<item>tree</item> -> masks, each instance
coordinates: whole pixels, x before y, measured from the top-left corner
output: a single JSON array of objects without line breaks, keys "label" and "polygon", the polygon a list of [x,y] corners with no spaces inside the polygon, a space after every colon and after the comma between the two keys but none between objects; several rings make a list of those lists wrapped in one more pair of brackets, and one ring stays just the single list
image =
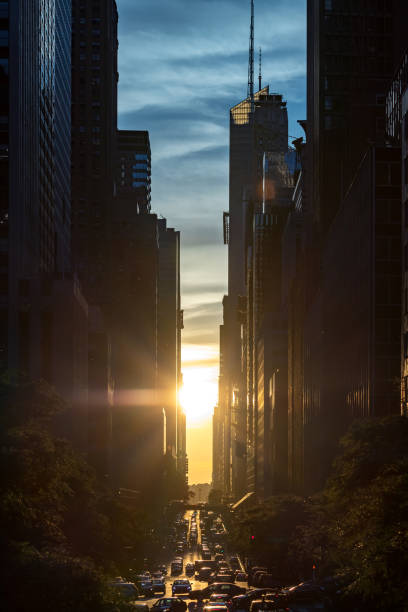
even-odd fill
[{"label": "tree", "polygon": [[293,537],[299,527],[305,524],[308,518],[308,508],[305,500],[299,497],[289,495],[273,496],[263,504],[249,509],[241,514],[232,522],[231,531],[231,546],[242,554],[251,558],[255,562],[268,567],[273,570],[277,577],[289,581],[295,577],[290,560],[290,553]]},{"label": "tree", "polygon": [[[2,609],[17,612],[25,612],[29,610],[48,612],[70,612],[74,610],[78,612],[121,612],[129,609],[126,603],[121,600],[118,595],[108,587],[106,578],[89,563],[83,560],[49,552],[41,552],[27,545],[22,545],[9,548],[1,553],[2,559],[1,597]],[[7,552],[7,558],[3,555]]]},{"label": "tree", "polygon": [[[144,512],[127,506],[107,488],[105,483],[98,480],[94,471],[68,441],[55,436],[55,422],[66,407],[56,393],[44,382],[33,382],[21,376],[5,374],[0,379],[0,543],[3,560],[13,557],[13,563],[8,562],[8,573],[2,573],[0,580],[2,588],[11,598],[13,590],[9,585],[16,584],[28,571],[39,577],[32,585],[33,592],[29,598],[30,603],[41,596],[40,590],[47,592],[45,577],[48,571],[56,571],[56,585],[66,580],[59,602],[53,609],[65,610],[65,600],[73,602],[72,596],[66,597],[66,590],[74,577],[92,590],[87,597],[99,599],[94,587],[100,592],[95,576],[102,576],[96,567],[112,574],[129,568],[128,547],[132,546],[132,558],[138,558],[137,549],[142,549],[145,538],[147,521]],[[16,605],[8,605],[7,609],[20,609],[16,599]],[[77,587],[86,600],[84,591]],[[81,609],[75,604],[70,609]],[[29,592],[21,588],[21,594]]]},{"label": "tree", "polygon": [[408,596],[408,586],[405,569],[408,561],[408,418],[396,416],[380,420],[370,420],[355,424],[342,441],[342,453],[335,463],[334,472],[327,485],[325,493],[331,518],[331,534],[339,568],[351,568],[355,578],[349,590],[362,597],[372,609],[404,609]]}]

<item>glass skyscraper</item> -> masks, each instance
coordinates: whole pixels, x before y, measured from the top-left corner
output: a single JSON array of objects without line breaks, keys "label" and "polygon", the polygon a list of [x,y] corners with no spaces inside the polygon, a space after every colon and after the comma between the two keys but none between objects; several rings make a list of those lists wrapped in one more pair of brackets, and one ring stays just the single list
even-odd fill
[{"label": "glass skyscraper", "polygon": [[2,321],[8,321],[8,325],[3,324],[1,343],[2,361],[10,366],[28,370],[28,348],[32,326],[28,309],[37,285],[55,278],[63,278],[70,274],[70,100],[71,0],[41,0],[30,4],[23,0],[14,0],[0,3],[0,78],[8,95],[2,97],[0,114],[1,128],[1,225],[2,279],[1,297]]}]

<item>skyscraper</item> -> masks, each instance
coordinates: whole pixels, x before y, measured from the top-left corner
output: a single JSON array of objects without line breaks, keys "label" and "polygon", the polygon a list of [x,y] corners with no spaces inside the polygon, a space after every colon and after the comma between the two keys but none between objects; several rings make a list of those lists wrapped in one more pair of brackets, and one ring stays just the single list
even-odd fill
[{"label": "skyscraper", "polygon": [[70,122],[71,68],[71,4],[69,0],[46,0],[30,3],[18,1],[1,3],[0,70],[5,95],[2,99],[1,168],[3,181],[1,192],[2,312],[1,365],[23,372],[33,378],[43,378],[53,385],[70,404],[71,410],[67,413],[64,424],[64,434],[70,436],[86,451],[87,367],[87,334],[88,306],[72,273],[71,254],[71,192],[70,169],[71,135]]},{"label": "skyscraper", "polygon": [[[301,189],[306,193],[307,207],[301,206],[302,234],[296,248],[301,244],[291,307],[290,392],[290,468],[293,491],[307,493],[322,487],[341,436],[355,417],[367,417],[392,413],[396,408],[396,394],[392,384],[399,345],[395,340],[395,324],[400,306],[398,249],[400,219],[396,217],[396,187],[399,181],[395,150],[385,148],[385,96],[403,46],[408,12],[408,3],[397,0],[386,2],[348,2],[344,0],[309,0],[307,7],[307,105],[305,173]],[[378,221],[382,217],[390,219],[385,224]],[[389,250],[380,248],[385,243],[390,245]]]},{"label": "skyscraper", "polygon": [[[268,86],[255,94],[253,105],[248,98],[232,108],[230,112],[230,189],[228,259],[228,311],[224,311],[225,333],[228,337],[225,364],[225,391],[234,426],[232,458],[233,497],[237,497],[245,492],[247,484],[244,474],[247,466],[249,480],[254,479],[253,462],[253,421],[257,398],[253,385],[253,361],[251,353],[253,349],[253,338],[245,324],[251,317],[250,309],[241,317],[242,295],[252,301],[248,273],[249,260],[253,249],[252,230],[254,215],[262,211],[264,151],[285,155],[288,149],[288,124],[286,103],[280,94],[270,94]],[[244,351],[240,348],[242,335]],[[252,308],[252,302],[247,308]]]},{"label": "skyscraper", "polygon": [[117,99],[117,51],[118,47],[117,32],[118,15],[115,0],[95,0],[88,2],[73,0],[72,5],[72,242],[74,266],[89,302],[94,305],[103,305],[109,303],[109,240],[110,216],[114,191],[116,152]]},{"label": "skyscraper", "polygon": [[408,4],[402,0],[392,0],[388,2],[349,2],[345,0],[307,0],[307,112],[309,157],[312,170],[310,174],[311,200],[313,204],[313,220],[323,231],[327,230],[365,152],[368,142],[384,142],[385,130],[385,99],[389,84],[406,44],[404,33],[408,12]]},{"label": "skyscraper", "polygon": [[181,333],[180,324],[180,233],[168,227],[165,219],[158,219],[159,237],[158,305],[158,389],[166,414],[166,443],[167,451],[177,460],[177,434],[179,415],[179,400],[178,396],[180,381],[180,373],[179,369],[180,359],[180,343],[179,338]]}]

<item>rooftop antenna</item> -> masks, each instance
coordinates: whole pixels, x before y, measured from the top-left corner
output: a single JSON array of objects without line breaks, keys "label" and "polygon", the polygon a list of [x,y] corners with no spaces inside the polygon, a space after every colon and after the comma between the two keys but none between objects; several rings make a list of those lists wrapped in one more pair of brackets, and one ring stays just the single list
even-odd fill
[{"label": "rooftop antenna", "polygon": [[251,18],[250,31],[249,54],[248,77],[248,88],[247,95],[251,101],[251,113],[254,109],[254,0],[251,0]]},{"label": "rooftop antenna", "polygon": [[262,88],[262,50],[260,46],[259,48],[259,73],[258,77],[259,81],[259,92]]}]

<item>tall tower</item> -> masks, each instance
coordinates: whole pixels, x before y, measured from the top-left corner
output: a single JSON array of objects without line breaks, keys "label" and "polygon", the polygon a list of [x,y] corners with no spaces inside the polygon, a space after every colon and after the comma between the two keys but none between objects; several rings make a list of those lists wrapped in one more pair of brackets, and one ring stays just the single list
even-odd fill
[{"label": "tall tower", "polygon": [[[247,413],[247,376],[245,362],[246,349],[241,343],[241,326],[245,318],[245,297],[247,293],[247,265],[254,211],[261,209],[263,155],[265,151],[280,153],[287,151],[288,129],[286,103],[279,94],[270,94],[268,86],[255,93],[254,88],[254,0],[251,0],[251,11],[247,97],[230,109],[229,224],[228,247],[228,295],[223,299],[224,323],[222,327],[222,376],[219,387],[219,418],[223,422],[224,472],[224,495],[236,498],[245,493],[247,485],[246,475]],[[252,412],[248,422],[253,423]],[[252,483],[255,478],[252,472]]]},{"label": "tall tower", "polygon": [[251,108],[253,111],[254,91],[254,0],[251,0],[251,15],[250,30],[249,53],[248,76],[248,86],[247,95],[251,101]]}]

